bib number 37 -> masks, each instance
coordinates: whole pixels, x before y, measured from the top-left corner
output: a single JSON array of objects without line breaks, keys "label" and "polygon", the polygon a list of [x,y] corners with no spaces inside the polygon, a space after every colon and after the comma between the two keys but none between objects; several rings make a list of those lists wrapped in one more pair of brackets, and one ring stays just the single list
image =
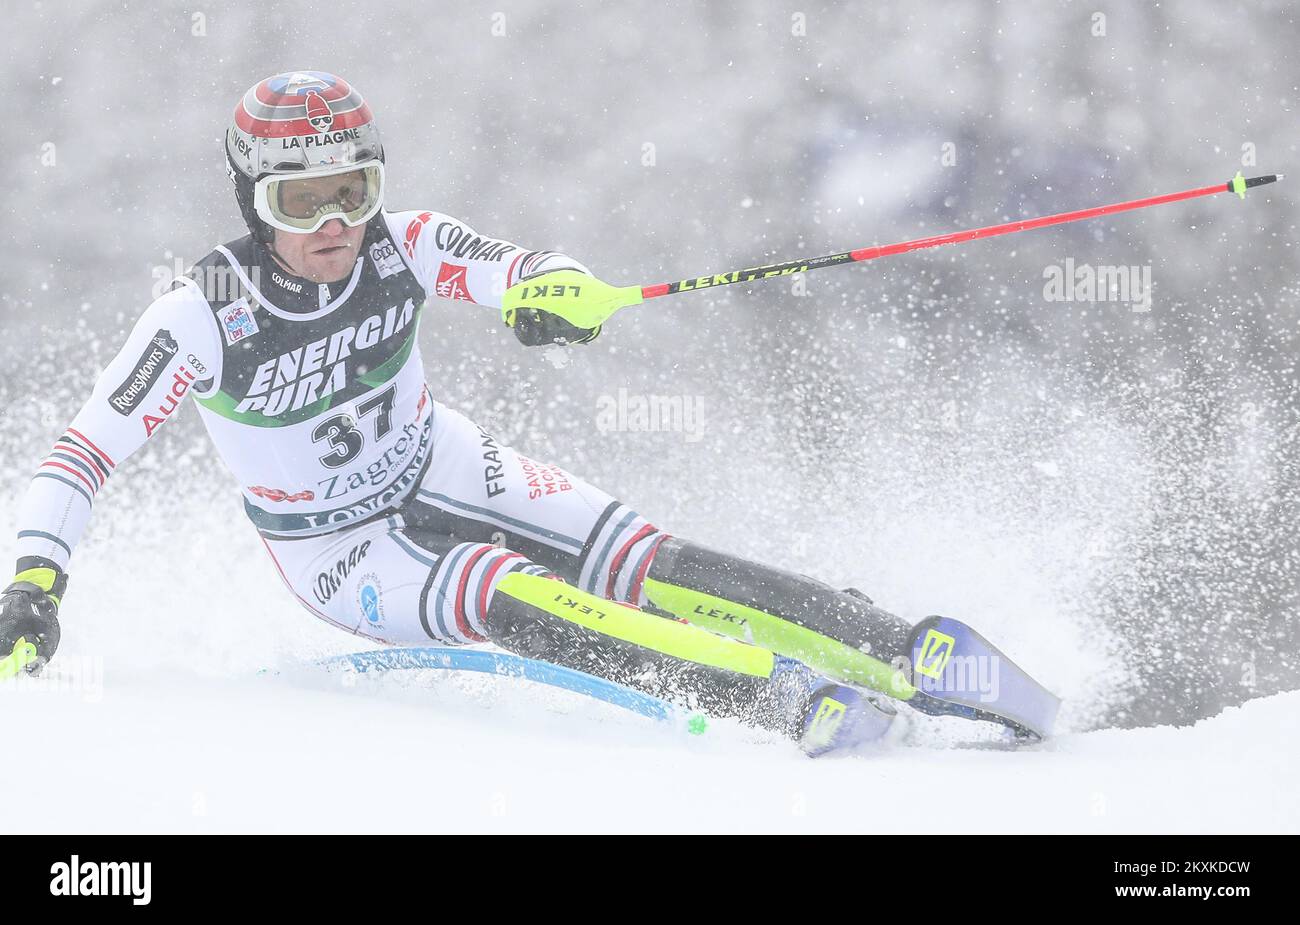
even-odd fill
[{"label": "bib number 37", "polygon": [[[358,427],[358,420],[348,413],[340,413],[320,422],[312,432],[312,442],[317,443],[326,443],[331,447],[331,451],[319,457],[320,463],[328,468],[338,468],[349,464],[364,450],[365,436]],[[379,441],[393,429],[391,423],[396,387],[391,387],[357,405],[358,418],[374,417],[374,440]]]}]

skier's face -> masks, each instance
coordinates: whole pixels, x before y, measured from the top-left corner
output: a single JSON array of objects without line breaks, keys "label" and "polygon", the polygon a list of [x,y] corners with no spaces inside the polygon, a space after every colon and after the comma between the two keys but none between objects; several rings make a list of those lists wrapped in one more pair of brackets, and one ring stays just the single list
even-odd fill
[{"label": "skier's face", "polygon": [[332,219],[315,232],[305,234],[293,233],[275,229],[274,252],[293,274],[317,283],[331,283],[344,279],[352,273],[365,232],[365,225],[350,227],[338,219]]}]

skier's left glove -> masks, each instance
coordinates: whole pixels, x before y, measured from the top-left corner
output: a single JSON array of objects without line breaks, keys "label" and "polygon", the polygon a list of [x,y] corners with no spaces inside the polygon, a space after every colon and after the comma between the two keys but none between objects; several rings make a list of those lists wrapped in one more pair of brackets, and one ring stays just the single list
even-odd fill
[{"label": "skier's left glove", "polygon": [[[511,326],[516,337],[524,346],[563,345],[588,343],[599,335],[601,329],[599,324],[591,328],[579,327],[558,314],[539,308],[521,305],[502,312],[507,324]],[[562,271],[551,271],[524,277],[511,291],[521,289],[525,299],[530,291],[536,294],[533,298],[540,299],[551,292],[551,281]],[[582,273],[583,280],[578,285],[579,289],[591,278]],[[563,290],[562,284],[556,289]],[[577,273],[581,271],[567,271]]]},{"label": "skier's left glove", "polygon": [[641,287],[614,287],[578,270],[569,269],[546,272],[523,280],[505,291],[502,303],[502,318],[512,328],[520,342],[530,346],[554,343],[587,343],[599,335],[603,323],[620,308],[642,302]]},{"label": "skier's left glove", "polygon": [[0,595],[0,677],[24,670],[34,672],[51,659],[58,647],[61,633],[56,613],[67,584],[67,575],[52,563],[42,559],[29,558],[20,560],[16,578]]},{"label": "skier's left glove", "polygon": [[537,346],[553,344],[567,345],[588,343],[596,338],[602,329],[599,325],[591,329],[581,328],[571,324],[560,316],[536,308],[517,308],[514,313],[514,320],[512,328],[517,339],[526,346]]}]

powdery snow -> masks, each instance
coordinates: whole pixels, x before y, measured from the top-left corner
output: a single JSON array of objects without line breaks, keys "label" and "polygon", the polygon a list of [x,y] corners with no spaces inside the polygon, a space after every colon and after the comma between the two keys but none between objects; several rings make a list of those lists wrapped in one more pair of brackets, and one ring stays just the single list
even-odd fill
[{"label": "powdery snow", "polygon": [[1300,728],[1300,691],[1257,700],[1187,728],[1155,728],[1070,734],[1034,748],[1004,751],[894,744],[839,758],[806,759],[793,744],[722,721],[698,738],[587,700],[512,680],[447,673],[423,673],[356,679],[302,668],[221,678],[161,667],[73,684],[77,660],[68,659],[60,686],[22,681],[0,692],[0,707],[14,731],[28,729],[21,757],[4,762],[0,785],[15,797],[4,812],[7,831],[283,832],[488,831],[1050,832],[1295,832],[1300,829],[1300,804],[1293,785]]}]

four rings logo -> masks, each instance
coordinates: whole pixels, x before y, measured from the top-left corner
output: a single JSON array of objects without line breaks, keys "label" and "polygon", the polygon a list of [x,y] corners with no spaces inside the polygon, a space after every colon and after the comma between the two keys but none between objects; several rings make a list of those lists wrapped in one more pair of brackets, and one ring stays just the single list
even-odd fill
[{"label": "four rings logo", "polygon": [[141,355],[127,379],[109,396],[110,406],[121,415],[128,416],[134,411],[138,402],[150,389],[179,349],[169,331],[160,329],[155,334]]},{"label": "four rings logo", "polygon": [[386,238],[371,245],[369,249],[369,253],[374,266],[381,279],[401,273],[406,271],[406,266],[391,240]]}]

